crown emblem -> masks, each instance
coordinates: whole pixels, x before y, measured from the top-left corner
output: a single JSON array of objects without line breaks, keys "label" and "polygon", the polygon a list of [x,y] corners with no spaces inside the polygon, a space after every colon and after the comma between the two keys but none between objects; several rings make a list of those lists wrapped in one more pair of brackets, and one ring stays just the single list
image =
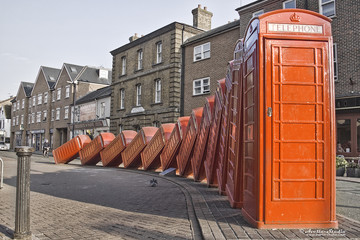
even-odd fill
[{"label": "crown emblem", "polygon": [[295,13],[290,16],[290,20],[293,22],[300,22],[300,17]]}]

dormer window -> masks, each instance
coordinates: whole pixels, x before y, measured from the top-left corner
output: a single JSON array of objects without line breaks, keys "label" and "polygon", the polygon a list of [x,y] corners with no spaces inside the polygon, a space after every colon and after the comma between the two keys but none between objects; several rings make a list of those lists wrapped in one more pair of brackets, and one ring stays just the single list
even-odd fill
[{"label": "dormer window", "polygon": [[70,67],[71,72],[73,73],[77,73],[77,69],[76,68],[72,66],[73,67]]},{"label": "dormer window", "polygon": [[55,78],[53,76],[49,76],[49,78],[51,81],[55,81]]}]

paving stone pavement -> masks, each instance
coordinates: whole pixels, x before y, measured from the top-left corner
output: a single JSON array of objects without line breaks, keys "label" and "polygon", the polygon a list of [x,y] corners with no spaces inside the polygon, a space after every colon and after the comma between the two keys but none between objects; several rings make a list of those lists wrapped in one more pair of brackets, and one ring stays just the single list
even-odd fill
[{"label": "paving stone pavement", "polygon": [[[253,228],[246,223],[241,214],[241,210],[230,208],[227,197],[219,195],[217,188],[209,188],[204,184],[188,179],[177,177],[161,177],[156,173],[151,173],[138,170],[130,170],[119,168],[104,168],[100,166],[92,167],[80,166],[80,162],[76,160],[67,165],[55,165],[52,158],[46,159],[33,155],[31,169],[31,230],[33,239],[207,239],[308,239],[312,238],[331,239],[356,238],[360,236],[360,223],[338,215],[339,225],[339,230],[303,230],[299,229],[279,230],[261,230]],[[5,153],[0,152],[0,156],[5,162],[5,171],[4,188],[0,190],[0,239],[11,239],[14,230],[15,216],[16,157],[14,153],[9,152]],[[157,178],[158,186],[150,188],[149,181],[153,178]]]}]

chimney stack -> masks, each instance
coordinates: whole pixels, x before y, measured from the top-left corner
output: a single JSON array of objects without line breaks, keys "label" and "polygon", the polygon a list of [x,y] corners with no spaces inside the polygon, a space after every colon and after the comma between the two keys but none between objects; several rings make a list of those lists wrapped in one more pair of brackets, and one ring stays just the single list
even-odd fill
[{"label": "chimney stack", "polygon": [[134,34],[134,35],[129,38],[130,43],[131,42],[134,41],[139,38],[137,35],[137,33]]},{"label": "chimney stack", "polygon": [[193,18],[193,26],[195,27],[206,31],[211,30],[211,19],[213,15],[214,14],[208,11],[206,6],[204,6],[204,9],[202,9],[200,4],[198,4],[198,7],[192,10]]}]

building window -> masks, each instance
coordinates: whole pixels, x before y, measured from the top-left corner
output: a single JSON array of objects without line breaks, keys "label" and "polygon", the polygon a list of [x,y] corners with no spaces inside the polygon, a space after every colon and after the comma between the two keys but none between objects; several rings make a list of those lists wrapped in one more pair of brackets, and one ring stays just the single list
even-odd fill
[{"label": "building window", "polygon": [[202,79],[198,79],[193,81],[193,95],[198,95],[210,93],[210,78],[204,78]]},{"label": "building window", "polygon": [[16,110],[16,103],[17,102],[13,103],[13,112],[17,111]]},{"label": "building window", "polygon": [[350,153],[352,149],[351,148],[351,120],[349,119],[338,119],[337,122],[337,152],[339,153],[344,152],[348,152]]},{"label": "building window", "polygon": [[194,47],[194,61],[198,61],[203,59],[210,58],[210,42],[203,44],[199,46]]},{"label": "building window", "polygon": [[161,63],[162,61],[162,42],[158,42],[156,45],[156,50],[157,52],[156,57],[157,55],[156,62],[157,63]]},{"label": "building window", "polygon": [[100,105],[100,118],[105,118],[105,111],[106,105],[105,107],[105,102],[101,102]]},{"label": "building window", "polygon": [[61,88],[58,88],[57,91],[57,100],[60,100],[61,98]]},{"label": "building window", "polygon": [[32,123],[31,122],[31,114],[28,114],[28,124]]},{"label": "building window", "polygon": [[334,80],[337,81],[338,79],[338,67],[337,52],[337,45],[335,42],[333,45],[333,53],[334,69]]},{"label": "building window", "polygon": [[42,93],[39,93],[38,96],[38,105],[41,105],[42,103]]},{"label": "building window", "polygon": [[141,84],[137,84],[139,85],[136,85],[136,106],[141,106]]},{"label": "building window", "polygon": [[19,116],[16,116],[16,125],[20,124],[19,123]]},{"label": "building window", "polygon": [[161,124],[160,123],[159,121],[154,121],[153,123],[153,127],[158,127],[159,128]]},{"label": "building window", "polygon": [[52,102],[55,102],[56,98],[56,94],[55,89],[52,93]]},{"label": "building window", "polygon": [[48,92],[44,92],[44,104],[46,104],[48,100]]},{"label": "building window", "polygon": [[126,57],[125,56],[121,58],[121,75],[125,75],[126,73]]},{"label": "building window", "polygon": [[37,123],[41,122],[41,112],[37,112],[37,117],[36,121]]},{"label": "building window", "polygon": [[17,110],[21,109],[20,108],[20,101],[19,101],[16,106],[17,106]]},{"label": "building window", "polygon": [[335,11],[335,0],[319,0],[319,4],[320,14],[323,14],[324,16],[331,17],[335,16],[336,12]]},{"label": "building window", "polygon": [[12,126],[15,126],[15,117],[13,117],[12,122]]},{"label": "building window", "polygon": [[64,119],[68,119],[69,115],[69,106],[65,106],[67,107],[64,107]]},{"label": "building window", "polygon": [[136,69],[141,70],[143,67],[143,52],[141,48],[138,52],[138,68]]},{"label": "building window", "polygon": [[160,103],[161,101],[161,80],[159,79],[157,80],[155,80],[155,103]]},{"label": "building window", "polygon": [[264,14],[264,10],[258,10],[260,11],[254,12],[252,16],[255,17],[257,17],[263,14]]},{"label": "building window", "polygon": [[25,105],[25,99],[22,99],[22,109],[24,109]]},{"label": "building window", "polygon": [[47,110],[44,110],[43,113],[43,121],[46,121],[47,119]]},{"label": "building window", "polygon": [[56,120],[60,120],[60,108],[56,108]]},{"label": "building window", "polygon": [[70,85],[67,85],[66,88],[65,98],[69,98],[70,96]]},{"label": "building window", "polygon": [[51,112],[51,121],[54,121],[55,113],[55,109],[52,109]]},{"label": "building window", "polygon": [[32,101],[32,105],[35,106],[36,104],[36,96],[34,96]]},{"label": "building window", "polygon": [[29,98],[29,108],[31,108],[31,98]]},{"label": "building window", "polygon": [[125,89],[120,89],[120,109],[124,109],[125,107]]},{"label": "building window", "polygon": [[288,1],[284,1],[283,4],[283,9],[292,9],[296,8],[296,0],[286,0]]},{"label": "building window", "polygon": [[24,115],[21,115],[20,122],[20,124],[24,124]]}]

